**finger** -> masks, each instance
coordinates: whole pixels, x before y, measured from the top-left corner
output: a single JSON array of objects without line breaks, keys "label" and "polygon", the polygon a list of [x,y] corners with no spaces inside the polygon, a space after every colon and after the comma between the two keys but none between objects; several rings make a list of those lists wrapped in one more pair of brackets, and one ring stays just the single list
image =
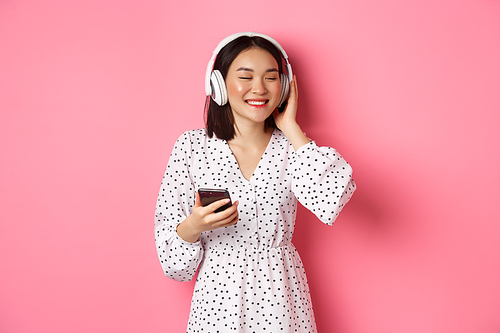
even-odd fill
[{"label": "finger", "polygon": [[227,218],[223,220],[222,220],[218,223],[217,224],[217,228],[225,227],[233,225],[237,223],[239,219],[239,215],[237,211],[236,211]]},{"label": "finger", "polygon": [[298,92],[296,76],[294,75],[292,82],[291,81],[290,98],[292,100],[296,100],[298,97]]},{"label": "finger", "polygon": [[195,207],[200,207],[202,206],[200,196],[199,198],[199,194],[200,193],[196,192],[195,205]]},{"label": "finger", "polygon": [[216,218],[220,220],[227,219],[228,217],[236,212],[237,212],[237,207],[239,203],[237,200],[236,202],[231,205],[231,206],[227,208],[222,211],[215,213]]},{"label": "finger", "polygon": [[234,201],[233,205],[222,211],[217,213],[215,213],[214,212],[212,221],[218,221],[214,223],[217,223],[218,225],[225,224],[226,224],[234,218],[234,216],[238,216],[237,205],[238,207],[239,201]]},{"label": "finger", "polygon": [[298,97],[298,88],[296,76],[294,75],[293,83],[294,89],[295,98],[297,99]]},{"label": "finger", "polygon": [[218,200],[206,206],[206,207],[209,211],[214,212],[219,208],[225,205],[230,202],[230,199],[228,198],[226,199],[224,199]]}]

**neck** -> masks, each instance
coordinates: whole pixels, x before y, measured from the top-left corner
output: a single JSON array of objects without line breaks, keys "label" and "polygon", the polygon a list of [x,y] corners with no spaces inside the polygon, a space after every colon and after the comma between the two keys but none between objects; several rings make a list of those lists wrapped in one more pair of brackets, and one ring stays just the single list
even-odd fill
[{"label": "neck", "polygon": [[264,123],[260,124],[255,124],[255,123],[251,126],[247,126],[240,124],[235,126],[235,133],[234,138],[229,142],[242,146],[259,145],[265,143],[266,146],[273,131],[273,128],[267,128]]}]

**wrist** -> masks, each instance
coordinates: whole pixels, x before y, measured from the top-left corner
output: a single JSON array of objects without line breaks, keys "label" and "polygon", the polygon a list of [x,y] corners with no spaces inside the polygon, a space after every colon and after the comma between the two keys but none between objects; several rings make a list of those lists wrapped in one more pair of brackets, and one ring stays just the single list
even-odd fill
[{"label": "wrist", "polygon": [[285,129],[282,130],[283,133],[293,145],[295,151],[296,151],[301,147],[306,144],[310,142],[310,141],[307,137],[302,131],[300,127],[297,123],[294,124],[289,126]]},{"label": "wrist", "polygon": [[199,231],[195,228],[191,222],[191,216],[189,216],[182,222],[178,225],[176,230],[178,235],[185,241],[190,243],[194,243],[198,241],[201,235],[201,231]]}]

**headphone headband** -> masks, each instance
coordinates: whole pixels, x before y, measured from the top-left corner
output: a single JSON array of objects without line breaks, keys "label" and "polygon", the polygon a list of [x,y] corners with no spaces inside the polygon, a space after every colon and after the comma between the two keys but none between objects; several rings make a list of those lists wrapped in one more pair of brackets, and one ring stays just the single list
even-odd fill
[{"label": "headphone headband", "polygon": [[214,63],[217,56],[221,49],[228,44],[234,40],[242,36],[255,37],[260,37],[265,39],[272,43],[281,53],[286,63],[286,67],[287,71],[286,76],[288,80],[288,84],[292,81],[293,75],[291,66],[288,60],[288,57],[286,53],[279,43],[274,39],[269,36],[260,33],[250,32],[239,32],[231,35],[223,39],[218,45],[213,52],[212,56],[207,66],[205,78],[205,91],[207,96],[213,95],[212,94],[211,79]]}]

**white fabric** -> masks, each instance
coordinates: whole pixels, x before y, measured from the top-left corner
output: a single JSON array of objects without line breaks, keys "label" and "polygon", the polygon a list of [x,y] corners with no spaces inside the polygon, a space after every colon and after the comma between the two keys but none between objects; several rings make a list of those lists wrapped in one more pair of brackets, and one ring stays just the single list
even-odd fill
[{"label": "white fabric", "polygon": [[[183,133],[177,141],[171,154],[158,197],[156,212],[155,237],[158,255],[165,275],[178,281],[190,281],[199,269],[192,300],[187,332],[300,332],[309,333],[316,332],[316,328],[306,276],[300,257],[291,242],[295,223],[297,199],[323,222],[331,225],[355,190],[355,184],[351,177],[352,169],[334,148],[319,147],[312,141],[295,152],[291,144],[281,132],[276,129],[253,175],[249,181],[242,176],[237,163],[226,141],[207,137],[204,130],[195,130]],[[229,190],[233,202],[239,200],[239,221],[233,226],[203,233],[198,243],[187,243],[176,234],[176,226],[190,215],[195,201],[195,192],[200,188],[223,188]]]}]

